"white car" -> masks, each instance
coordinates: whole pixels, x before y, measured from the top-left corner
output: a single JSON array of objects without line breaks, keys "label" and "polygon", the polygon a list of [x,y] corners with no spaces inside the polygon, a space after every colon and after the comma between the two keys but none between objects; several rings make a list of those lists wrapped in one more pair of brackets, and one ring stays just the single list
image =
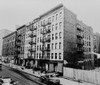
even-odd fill
[{"label": "white car", "polygon": [[3,77],[5,78],[0,78],[0,85],[15,85],[19,82],[12,81],[12,79],[8,77]]}]

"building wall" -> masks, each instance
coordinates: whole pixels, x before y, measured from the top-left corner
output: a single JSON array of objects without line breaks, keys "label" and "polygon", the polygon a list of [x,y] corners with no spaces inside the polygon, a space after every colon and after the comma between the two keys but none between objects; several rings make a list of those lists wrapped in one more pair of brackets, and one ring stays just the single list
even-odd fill
[{"label": "building wall", "polygon": [[83,30],[83,34],[84,46],[84,52],[93,52],[93,29],[89,26],[88,26],[81,21],[79,22]]},{"label": "building wall", "polygon": [[29,51],[28,53],[29,46],[30,48],[29,41],[31,40],[29,36],[31,32],[28,26],[27,25],[25,36],[25,43],[24,54],[24,58],[27,59],[28,57],[28,55]]},{"label": "building wall", "polygon": [[8,35],[3,38],[3,45],[2,54],[4,57],[8,57],[10,59],[14,59],[15,53],[15,44],[16,36],[16,32],[14,32]]},{"label": "building wall", "polygon": [[[83,33],[84,49],[85,52],[83,53],[93,52],[93,29],[90,27],[86,25],[82,22],[78,20],[76,15],[70,11],[65,7],[61,4],[60,4],[47,12],[39,16],[38,19],[34,19],[31,23],[30,22],[27,26],[25,25],[22,26],[17,29],[16,45],[16,49],[20,51],[20,53],[18,54],[16,53],[19,58],[22,58],[27,59],[30,54],[29,50],[31,46],[30,45],[29,43],[31,39],[29,36],[31,33],[30,29],[32,28],[36,28],[37,29],[33,31],[33,35],[36,34],[36,37],[33,38],[33,41],[36,41],[36,43],[32,48],[37,51],[32,53],[33,57],[31,58],[34,58],[34,56],[37,61],[40,60],[44,60],[46,59],[50,61],[45,65],[46,67],[46,69],[58,71],[59,70],[60,72],[63,65],[63,61],[66,60],[71,57],[70,54],[71,53],[75,52],[77,48],[77,29],[76,25],[79,24],[80,24],[81,28],[83,29]],[[49,42],[45,42],[45,46],[46,48],[49,47],[50,49],[50,51],[45,51],[44,55],[43,52],[43,36],[43,32],[42,34],[44,28],[46,30],[50,29],[50,32],[45,34],[45,39],[48,39],[49,37],[50,41]],[[20,42],[20,48],[17,47],[18,42],[19,43],[17,39],[19,36]],[[8,48],[8,45],[4,46],[7,48]],[[6,49],[6,51],[8,50],[10,49]],[[43,27],[43,25],[44,25],[46,26]],[[51,24],[46,24],[49,23]],[[6,55],[8,55],[7,53]],[[7,42],[8,44],[8,41]],[[43,55],[45,56],[42,56]]]},{"label": "building wall", "polygon": [[17,39],[21,40],[19,41],[16,40],[16,44],[18,44],[19,42],[20,46],[19,49],[16,45],[16,49],[17,49],[21,52],[17,55],[18,57],[23,59],[24,57],[24,51],[25,39],[26,26],[24,25],[20,27],[17,29],[17,33],[16,38]]},{"label": "building wall", "polygon": [[[46,52],[50,54],[51,55],[46,55],[47,57],[50,61],[48,65],[49,65],[49,70],[54,71],[54,70],[57,71],[61,71],[62,69],[62,63],[61,63],[63,60],[63,31],[64,19],[63,21],[64,15],[64,11],[63,6],[59,6],[59,7],[53,9],[53,11],[49,12],[50,13],[45,16],[40,18],[42,19],[40,20],[41,22],[45,20],[45,23],[48,22],[52,23],[51,24],[46,26],[46,29],[50,29],[52,31],[50,33],[46,34],[46,37],[50,36],[50,42],[46,42],[45,45],[47,45],[45,46],[50,45],[50,52]],[[41,34],[40,35],[41,37]]]},{"label": "building wall", "polygon": [[71,12],[65,8],[64,13],[64,27],[63,31],[64,29],[63,37],[64,35],[63,42],[64,47],[63,45],[64,48],[63,51],[64,49],[64,56],[63,54],[64,60],[69,60],[67,59],[71,57],[70,54],[75,51],[76,45],[76,27],[77,19],[76,15]]},{"label": "building wall", "polygon": [[[24,48],[24,57],[26,59],[28,58],[28,56],[30,56],[31,54],[30,54],[29,49],[31,48],[31,45],[29,43],[31,41],[31,37],[30,36],[33,33],[29,30],[32,29],[34,27],[34,24],[32,23],[31,24],[27,25],[27,28],[26,28],[26,33],[25,33],[25,48]],[[34,52],[32,52],[33,58],[37,55]],[[36,37],[33,38],[33,43],[35,41],[36,42]],[[34,45],[32,46],[33,49],[36,49],[36,46]],[[35,31],[36,34],[36,31]],[[33,32],[34,33],[34,32]]]},{"label": "building wall", "polygon": [[2,55],[2,51],[3,39],[2,38],[7,35],[11,33],[12,31],[5,29],[1,30],[0,31],[0,55]]},{"label": "building wall", "polygon": [[93,36],[94,40],[94,52],[99,53],[100,53],[100,34],[98,33],[94,33],[94,38]]}]

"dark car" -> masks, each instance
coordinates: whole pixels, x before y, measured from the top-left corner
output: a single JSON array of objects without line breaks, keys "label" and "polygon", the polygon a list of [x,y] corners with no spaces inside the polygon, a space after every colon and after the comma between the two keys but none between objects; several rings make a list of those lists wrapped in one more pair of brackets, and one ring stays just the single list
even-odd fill
[{"label": "dark car", "polygon": [[45,83],[49,82],[50,78],[49,80],[49,76],[45,75],[46,76],[41,76],[40,79],[41,82]]},{"label": "dark car", "polygon": [[60,80],[58,79],[53,79],[53,76],[51,74],[47,74],[45,75],[40,77],[40,81],[47,84],[48,85],[60,85]]},{"label": "dark car", "polygon": [[0,70],[2,70],[2,63],[0,61]]},{"label": "dark car", "polygon": [[63,73],[57,72],[55,72],[55,75],[56,77],[63,76]]}]

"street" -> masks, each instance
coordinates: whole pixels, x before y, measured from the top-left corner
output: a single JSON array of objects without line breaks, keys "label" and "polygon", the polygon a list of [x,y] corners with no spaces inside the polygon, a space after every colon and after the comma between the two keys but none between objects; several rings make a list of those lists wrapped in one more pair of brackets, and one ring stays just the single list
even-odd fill
[{"label": "street", "polygon": [[5,66],[2,66],[2,71],[0,71],[0,76],[9,77],[13,79],[11,80],[18,81],[18,84],[16,85],[41,85],[36,82],[35,83],[35,79],[36,80],[34,76],[34,82],[33,80],[31,80],[27,77],[27,73],[26,75],[24,75],[16,71],[14,71],[11,69]]}]

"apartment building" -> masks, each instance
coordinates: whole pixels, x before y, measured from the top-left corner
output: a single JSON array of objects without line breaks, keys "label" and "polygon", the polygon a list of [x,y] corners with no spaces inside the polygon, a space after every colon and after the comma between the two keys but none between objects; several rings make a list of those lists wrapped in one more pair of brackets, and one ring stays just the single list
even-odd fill
[{"label": "apartment building", "polygon": [[[25,56],[23,57],[27,58],[30,54],[30,50],[32,53],[32,58],[35,59],[35,66],[38,67],[40,66],[46,70],[53,71],[57,71],[62,72],[62,69],[64,61],[68,62],[71,57],[71,55],[69,54],[76,52],[77,50],[80,54],[81,53],[84,51],[84,48],[86,52],[92,52],[93,48],[92,45],[93,45],[92,41],[93,29],[88,26],[87,26],[78,20],[77,21],[77,16],[73,13],[67,9],[61,4],[59,5],[45,13],[41,15],[36,19],[31,22],[27,27],[26,37],[25,42]],[[28,43],[35,44],[32,47],[34,50],[30,49],[32,50],[28,49],[30,48],[30,44]],[[89,45],[88,46],[86,45],[83,46],[83,40],[86,44],[88,41]],[[32,28],[36,30],[33,30],[33,34],[32,35],[30,29]],[[30,35],[32,36],[34,40],[30,42],[31,38],[30,39]],[[85,35],[86,37],[86,38],[84,37]],[[35,33],[35,37],[34,35]],[[34,22],[35,21],[37,22]],[[35,43],[34,42],[35,40]],[[89,50],[86,50],[87,49]]]},{"label": "apartment building", "polygon": [[15,44],[16,36],[16,32],[17,31],[13,32],[10,34],[4,37],[3,38],[3,42],[2,55],[4,57],[9,61],[10,60],[14,60],[15,54]]},{"label": "apartment building", "polygon": [[94,46],[92,45],[94,44],[93,41],[93,29],[89,26],[88,26],[81,21],[79,21],[80,24],[83,30],[83,42],[84,46],[83,44],[84,55],[84,59],[85,65],[84,63],[85,68],[84,69],[90,68],[94,66],[94,56],[92,54]]},{"label": "apartment building", "polygon": [[93,36],[94,40],[94,52],[99,53],[100,53],[100,33],[94,33],[94,38]]},{"label": "apartment building", "polygon": [[24,25],[20,26],[20,27],[16,29],[16,52],[15,59],[15,63],[21,65],[23,62],[24,55],[24,51],[25,39],[26,26]]},{"label": "apartment building", "polygon": [[63,64],[63,60],[66,60],[68,56],[69,58],[69,54],[72,50],[74,51],[75,46],[76,48],[76,32],[75,34],[76,26],[76,21],[77,23],[76,15],[72,13],[72,12],[67,9],[61,4],[62,5],[59,5],[45,13],[39,16],[39,18],[36,23],[35,23],[33,27],[37,28],[36,31],[36,50],[35,65],[39,67],[40,66],[46,70],[53,71],[55,71],[62,72]]},{"label": "apartment building", "polygon": [[25,43],[24,56],[24,65],[27,67],[29,64],[31,68],[32,66],[33,68],[34,63],[35,65],[36,53],[36,41],[37,33],[36,35],[37,31],[37,25],[36,24],[38,20],[38,19],[39,18],[35,19],[27,25],[25,37]]},{"label": "apartment building", "polygon": [[[63,44],[64,44],[63,42],[64,38],[63,40],[64,35],[63,37],[64,23],[64,9],[63,5],[60,5],[56,7],[47,12],[42,15],[38,17],[38,20],[36,19],[31,22],[27,27],[25,42],[25,56],[23,57],[28,58],[30,55],[30,51],[31,51],[33,56],[30,56],[34,59],[35,57],[35,66],[37,67],[41,67],[47,70],[53,71],[57,71],[58,70],[62,71],[63,59]],[[30,48],[30,44],[28,43],[35,44],[32,46],[33,50],[31,49]],[[30,30],[31,30],[31,28],[36,30],[33,30],[33,35]],[[33,36],[33,40],[30,39],[32,39],[32,38]],[[31,40],[31,43],[30,41]]]},{"label": "apartment building", "polygon": [[1,31],[0,29],[0,56],[2,56],[2,51],[3,39],[1,39],[5,36],[6,36],[12,32],[12,31],[6,29],[2,29]]},{"label": "apartment building", "polygon": [[[24,25],[18,28],[16,34],[16,53],[15,57],[16,63],[20,65],[23,63],[26,67],[29,66],[33,66],[41,68],[45,70],[53,71],[58,72],[63,72],[63,64],[66,63],[64,62],[69,63],[72,58],[73,60],[73,56],[71,54],[77,53],[78,55],[79,53],[78,57],[82,57],[84,53],[85,54],[87,55],[91,54],[92,51],[93,53],[93,29],[77,19],[77,16],[61,4],[41,15],[37,18],[33,20],[33,21],[26,25]],[[91,57],[92,56],[84,56],[86,61]],[[76,57],[77,59],[77,56]]]}]

